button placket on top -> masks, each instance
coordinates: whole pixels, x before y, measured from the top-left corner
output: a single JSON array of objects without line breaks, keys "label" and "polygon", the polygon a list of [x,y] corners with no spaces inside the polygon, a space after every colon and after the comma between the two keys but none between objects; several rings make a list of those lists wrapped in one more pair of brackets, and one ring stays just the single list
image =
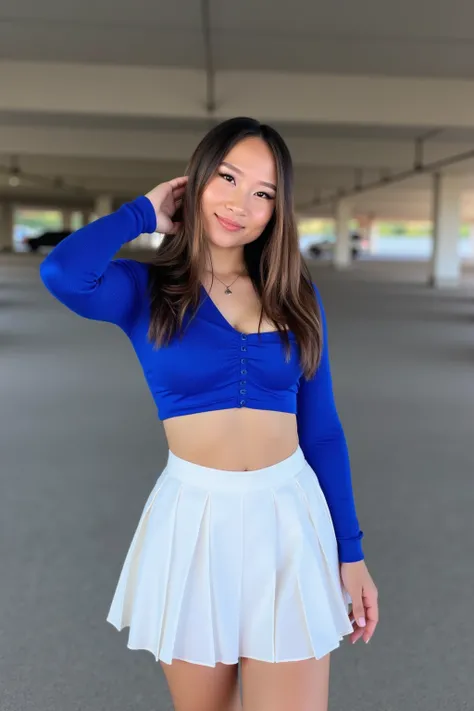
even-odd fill
[{"label": "button placket on top", "polygon": [[[247,393],[245,376],[247,375],[247,357],[243,356],[240,360],[241,368],[240,373],[241,377],[244,376],[244,379],[240,379],[240,388],[239,393],[241,397],[239,405],[242,407],[246,404],[245,396]],[[247,341],[247,335],[243,333],[241,335],[241,353],[247,353],[247,346],[245,342]]]}]

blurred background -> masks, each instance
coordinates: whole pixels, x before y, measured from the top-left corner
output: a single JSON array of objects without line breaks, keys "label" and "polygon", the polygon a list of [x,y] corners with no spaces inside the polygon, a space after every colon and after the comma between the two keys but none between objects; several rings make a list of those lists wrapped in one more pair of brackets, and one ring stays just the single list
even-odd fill
[{"label": "blurred background", "polygon": [[[167,457],[162,429],[130,344],[114,326],[82,320],[54,301],[39,282],[38,267],[45,254],[67,234],[166,180],[181,174],[197,142],[214,122],[246,114],[275,125],[286,139],[294,157],[300,246],[326,303],[336,397],[350,448],[357,507],[366,538],[366,558],[380,591],[381,624],[369,646],[344,643],[332,660],[331,708],[341,711],[470,711],[474,710],[472,610],[474,523],[474,5],[466,0],[359,2],[184,0],[177,4],[150,1],[1,0],[0,13],[0,693],[0,711],[170,710],[171,706],[161,670],[149,653],[126,650],[126,631],[119,634],[104,622],[123,560],[145,500]],[[147,260],[162,236],[143,235],[124,249],[124,256]]]}]

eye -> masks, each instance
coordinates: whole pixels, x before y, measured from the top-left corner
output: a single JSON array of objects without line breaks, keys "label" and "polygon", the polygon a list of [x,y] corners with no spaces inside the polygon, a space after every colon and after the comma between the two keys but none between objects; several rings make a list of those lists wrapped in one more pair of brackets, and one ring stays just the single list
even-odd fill
[{"label": "eye", "polygon": [[264,199],[271,200],[275,199],[274,196],[262,191],[260,191],[255,194],[259,197],[263,197]]},{"label": "eye", "polygon": [[222,178],[228,182],[234,182],[235,184],[235,180],[233,176],[229,174],[223,172],[219,172],[219,174]]}]

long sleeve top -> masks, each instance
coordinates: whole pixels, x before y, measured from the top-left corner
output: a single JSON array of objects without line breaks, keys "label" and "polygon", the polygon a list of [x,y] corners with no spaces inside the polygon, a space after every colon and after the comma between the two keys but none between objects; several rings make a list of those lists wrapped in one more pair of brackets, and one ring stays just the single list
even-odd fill
[{"label": "long sleeve top", "polygon": [[315,297],[319,302],[323,331],[323,352],[316,374],[309,380],[303,375],[299,361],[296,337],[290,332],[291,359],[286,361],[278,332],[242,333],[235,329],[225,318],[202,286],[198,313],[187,323],[183,338],[174,337],[166,346],[158,348],[149,341],[150,302],[148,290],[148,265],[135,260],[114,258],[123,245],[144,233],[153,233],[157,227],[153,205],[144,195],[107,216],[103,217],[71,234],[53,249],[39,267],[42,281],[55,298],[81,317],[117,324],[130,339],[157,407],[159,419],[214,410],[242,407],[293,413],[297,418],[299,442],[307,461],[317,476],[333,522],[341,562],[353,562],[363,559],[362,535],[356,514],[347,444],[334,399],[328,349],[326,316],[318,289],[314,285]]}]

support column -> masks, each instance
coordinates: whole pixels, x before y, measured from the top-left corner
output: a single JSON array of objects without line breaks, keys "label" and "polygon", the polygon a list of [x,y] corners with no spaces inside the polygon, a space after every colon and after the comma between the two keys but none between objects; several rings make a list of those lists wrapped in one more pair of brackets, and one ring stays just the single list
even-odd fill
[{"label": "support column", "polygon": [[13,252],[14,209],[12,203],[0,203],[0,252]]},{"label": "support column", "polygon": [[98,218],[111,214],[113,211],[113,204],[112,197],[108,195],[101,195],[96,198],[94,212]]},{"label": "support column", "polygon": [[469,228],[469,238],[468,257],[470,260],[474,260],[474,223],[470,223]]},{"label": "support column", "polygon": [[362,241],[365,241],[367,244],[367,253],[370,254],[372,253],[373,241],[373,237],[374,215],[363,215],[358,218],[359,232]]},{"label": "support column", "polygon": [[351,266],[352,261],[351,252],[351,242],[350,237],[349,222],[352,216],[352,204],[347,200],[342,199],[336,204],[335,217],[335,229],[336,241],[334,250],[333,263],[334,267],[341,270],[346,269]]},{"label": "support column", "polygon": [[73,210],[69,208],[63,208],[61,212],[62,216],[63,226],[63,231],[73,231]]},{"label": "support column", "polygon": [[460,230],[460,206],[462,190],[459,184],[455,179],[435,173],[433,177],[433,247],[430,267],[429,284],[435,287],[456,287],[460,280],[460,260],[458,252],[458,245]]},{"label": "support column", "polygon": [[88,224],[89,220],[89,212],[84,210],[80,210],[79,212],[78,210],[80,217],[80,227],[83,227]]}]

